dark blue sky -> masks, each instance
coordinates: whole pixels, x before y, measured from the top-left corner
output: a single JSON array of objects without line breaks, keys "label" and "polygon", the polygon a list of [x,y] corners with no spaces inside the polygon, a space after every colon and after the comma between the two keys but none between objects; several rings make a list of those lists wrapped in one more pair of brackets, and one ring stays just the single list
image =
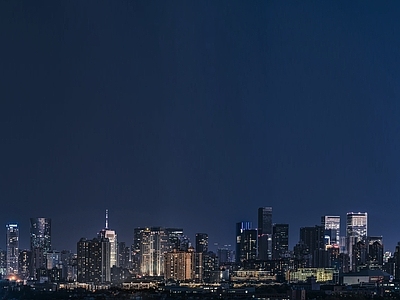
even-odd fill
[{"label": "dark blue sky", "polygon": [[273,222],[291,224],[291,245],[297,242],[299,227],[318,225],[322,214],[339,214],[344,218],[347,211],[367,211],[369,215],[369,234],[382,234],[387,248],[391,250],[400,238],[399,198],[400,140],[400,2],[338,1],[71,1],[53,2],[3,1],[0,6],[1,70],[0,74],[1,123],[0,196],[2,207],[0,214],[0,236],[5,236],[5,223],[18,221],[21,228],[21,247],[28,247],[29,217],[40,216],[53,218],[53,244],[55,248],[76,250],[76,242],[82,237],[92,238],[104,225],[104,209],[110,209],[110,226],[117,230],[120,240],[132,243],[133,228],[139,226],[180,226],[192,239],[195,232],[208,232],[212,243],[234,243],[235,222],[246,220],[255,221],[258,206],[273,206]]}]

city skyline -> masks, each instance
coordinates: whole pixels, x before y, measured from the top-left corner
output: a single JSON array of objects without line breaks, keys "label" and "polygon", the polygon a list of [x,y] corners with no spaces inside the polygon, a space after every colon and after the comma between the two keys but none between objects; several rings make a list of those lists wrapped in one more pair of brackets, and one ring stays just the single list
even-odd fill
[{"label": "city skyline", "polygon": [[334,1],[310,2],[186,1],[182,2],[116,1],[102,3],[59,1],[44,4],[4,0],[0,4],[0,36],[4,45],[0,85],[1,119],[0,200],[6,209],[0,210],[0,235],[6,236],[5,223],[19,223],[20,249],[28,249],[30,218],[43,217],[52,219],[52,246],[58,249],[71,248],[82,237],[93,238],[104,226],[104,209],[110,210],[110,228],[116,230],[119,239],[131,244],[134,227],[159,226],[183,228],[193,241],[195,232],[208,233],[210,248],[214,243],[233,244],[236,224],[244,219],[257,224],[256,208],[272,206],[274,210],[273,223],[289,224],[290,248],[298,239],[298,228],[318,225],[323,215],[340,215],[343,236],[345,214],[352,211],[368,212],[368,233],[374,236],[383,235],[386,248],[392,251],[399,240],[400,220],[396,213],[400,190],[399,178],[400,76],[399,2],[348,2]]},{"label": "city skyline", "polygon": [[[330,219],[339,217],[341,221],[340,226],[339,237],[346,241],[346,245],[339,245],[342,247],[348,247],[347,242],[352,243],[348,240],[349,232],[358,231],[360,226],[356,226],[356,229],[349,229],[349,223],[352,216],[369,218],[368,212],[347,212],[343,217],[339,216],[327,215],[313,218],[320,221],[313,224],[306,224],[294,229],[290,223],[283,220],[276,222],[272,213],[272,207],[262,207],[256,209],[254,220],[256,221],[243,220],[230,224],[234,233],[231,239],[227,239],[225,243],[215,240],[215,232],[211,231],[206,233],[202,233],[198,230],[193,233],[186,230],[181,226],[172,226],[157,224],[161,226],[155,226],[151,224],[144,226],[136,226],[130,229],[131,235],[128,239],[118,238],[118,242],[124,242],[128,245],[135,245],[135,236],[134,232],[136,229],[155,228],[181,228],[181,233],[189,238],[192,247],[196,248],[197,237],[203,235],[207,236],[207,248],[216,252],[218,248],[223,248],[229,245],[230,250],[235,250],[236,235],[239,223],[244,225],[243,229],[254,229],[258,231],[260,213],[261,209],[267,209],[270,214],[267,221],[272,221],[272,226],[289,224],[289,252],[301,239],[300,228],[319,226],[324,218]],[[117,236],[120,236],[120,231],[125,232],[129,230],[125,228],[117,229],[109,225],[109,209],[105,209],[105,219],[103,211],[103,227],[97,231],[85,236],[80,236],[71,247],[63,247],[53,246],[51,240],[57,238],[54,234],[50,234],[48,243],[52,246],[48,249],[60,250],[66,250],[75,251],[76,242],[82,238],[109,238],[112,244],[117,240]],[[392,247],[385,242],[388,238],[383,231],[372,234],[366,231],[365,237],[373,236],[371,237],[379,236],[383,237],[385,251],[393,252],[399,241],[395,243]],[[32,226],[28,231],[28,240],[22,238],[22,246],[18,246],[20,250],[31,249],[31,236]],[[42,218],[30,218],[31,225],[34,220],[41,220],[41,223],[50,222],[50,231],[54,230],[51,224],[55,221],[50,218]],[[5,228],[10,225],[17,226],[18,232],[18,245],[21,245],[21,230],[18,222],[6,224]],[[112,253],[115,253],[117,245],[111,245]],[[0,249],[7,250],[6,244],[4,248],[0,246]],[[22,232],[22,236],[26,235],[26,232]],[[354,223],[358,225],[359,221]],[[75,236],[80,235],[77,232]],[[259,234],[257,240],[260,240]],[[369,225],[370,225],[370,221],[367,221]],[[24,246],[28,243],[28,247]],[[117,261],[115,257],[113,261]],[[353,238],[352,242],[356,241]]]}]

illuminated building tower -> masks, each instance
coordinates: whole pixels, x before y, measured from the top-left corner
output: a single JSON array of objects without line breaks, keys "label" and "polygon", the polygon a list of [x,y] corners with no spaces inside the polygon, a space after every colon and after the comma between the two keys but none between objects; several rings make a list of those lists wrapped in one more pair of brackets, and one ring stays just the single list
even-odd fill
[{"label": "illuminated building tower", "polygon": [[108,239],[97,239],[89,240],[82,238],[77,244],[77,278],[78,282],[85,283],[105,283],[110,282],[111,277],[110,258],[110,245]]},{"label": "illuminated building tower", "polygon": [[272,207],[262,207],[258,209],[258,258],[262,260],[272,260]]},{"label": "illuminated building tower", "polygon": [[5,250],[1,250],[0,248],[0,272],[1,276],[0,278],[7,275],[7,251]]},{"label": "illuminated building tower", "polygon": [[46,253],[51,250],[51,218],[30,218],[30,242],[33,262],[32,263],[30,272],[31,276],[35,276],[37,269],[42,268],[46,268]]},{"label": "illuminated building tower", "polygon": [[131,261],[132,269],[135,274],[140,274],[141,256],[142,235],[142,233],[147,229],[142,227],[138,227],[134,229],[134,236],[133,243],[131,247]]},{"label": "illuminated building tower", "polygon": [[279,259],[284,258],[284,256],[288,253],[289,237],[289,224],[274,224],[273,227],[272,243],[273,245],[273,259]]},{"label": "illuminated building tower", "polygon": [[325,235],[328,239],[329,241],[329,245],[340,245],[340,216],[322,216],[321,219],[321,224],[325,229]]},{"label": "illuminated building tower", "polygon": [[352,250],[352,258],[353,256],[352,265],[352,270],[358,272],[362,269],[366,268],[367,264],[368,256],[368,249],[366,244],[362,241],[358,241],[357,243],[353,245]]},{"label": "illuminated building tower", "polygon": [[365,243],[367,238],[367,214],[365,211],[364,213],[360,212],[356,213],[352,212],[347,213],[346,228],[346,243],[347,253],[349,254],[350,262],[350,266],[353,267],[353,247],[357,242],[361,241]]},{"label": "illuminated building tower", "polygon": [[183,281],[188,280],[193,281],[196,279],[196,261],[200,261],[196,257],[204,255],[201,253],[195,253],[193,248],[189,248],[189,251],[182,251],[175,249],[171,252],[165,253],[165,264],[164,271],[165,269],[164,278],[167,280],[171,279],[176,280]]},{"label": "illuminated building tower", "polygon": [[199,253],[204,253],[208,252],[208,234],[204,233],[197,233],[196,236],[196,252]]},{"label": "illuminated building tower", "polygon": [[160,276],[164,275],[164,257],[169,248],[168,236],[165,229],[160,227],[154,227],[150,228],[146,228],[141,232],[140,241],[141,239],[140,248],[140,270],[142,275],[151,276]]},{"label": "illuminated building tower", "polygon": [[117,266],[118,266],[118,248],[117,235],[115,231],[110,229],[109,230],[108,214],[108,210],[106,210],[105,228],[100,231],[98,235],[99,240],[100,239],[108,239],[110,243],[110,250],[111,248],[110,257],[110,267]]},{"label": "illuminated building tower", "polygon": [[51,219],[49,218],[31,218],[30,221],[30,236],[31,250],[32,250],[36,248],[41,248],[45,251],[50,251],[51,249]]},{"label": "illuminated building tower", "polygon": [[202,253],[203,263],[203,281],[207,283],[211,283],[215,281],[215,276],[217,272],[219,269],[219,264],[217,255],[214,252],[210,251],[206,253]]},{"label": "illuminated building tower", "polygon": [[31,275],[30,275],[32,256],[32,252],[28,250],[21,250],[19,254],[19,275],[21,279],[29,279]]},{"label": "illuminated building tower", "polygon": [[7,224],[6,227],[6,236],[7,248],[6,246],[7,256],[6,260],[7,262],[7,275],[12,274],[18,274],[18,266],[19,244],[19,232],[18,225],[16,224]]},{"label": "illuminated building tower", "polygon": [[248,261],[249,260],[253,260],[257,258],[257,230],[255,229],[246,229],[248,230],[243,230],[240,240],[240,262]]},{"label": "illuminated building tower", "polygon": [[374,269],[382,269],[383,265],[384,251],[383,247],[382,236],[376,236],[372,237],[368,237],[368,250],[369,268]]},{"label": "illuminated building tower", "polygon": [[242,222],[236,223],[236,254],[235,252],[236,258],[236,263],[240,263],[241,251],[241,243],[242,235],[245,230],[249,230],[252,229],[252,222],[246,221]]},{"label": "illuminated building tower", "polygon": [[173,249],[182,250],[181,248],[186,248],[186,250],[188,249],[189,245],[187,245],[187,246],[182,243],[184,239],[182,238],[184,237],[182,228],[166,228],[165,230],[168,237],[169,249],[170,250],[172,251]]},{"label": "illuminated building tower", "polygon": [[59,251],[51,250],[53,251],[48,251],[46,254],[46,265],[48,270],[50,270],[54,268],[61,269],[62,269],[61,253]]}]

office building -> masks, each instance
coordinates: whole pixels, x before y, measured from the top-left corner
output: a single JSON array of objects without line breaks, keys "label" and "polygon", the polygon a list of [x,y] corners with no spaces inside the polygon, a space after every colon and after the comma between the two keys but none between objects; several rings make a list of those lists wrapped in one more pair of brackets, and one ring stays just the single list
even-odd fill
[{"label": "office building", "polygon": [[50,251],[51,249],[51,219],[49,218],[31,218],[30,221],[30,238],[31,250],[35,249],[36,248],[41,248],[45,251]]},{"label": "office building", "polygon": [[340,247],[340,216],[322,216],[321,219],[321,224],[325,229],[325,240],[326,240],[330,241],[326,244],[331,245],[339,245]]},{"label": "office building", "polygon": [[305,246],[304,253],[308,256],[306,266],[315,268],[324,267],[328,264],[328,255],[325,249],[325,228],[322,226],[315,226],[313,227],[304,227],[300,228],[300,244],[303,244]]},{"label": "office building", "polygon": [[21,252],[20,250],[18,261],[19,259],[19,271],[18,273],[20,278],[23,279],[29,279],[32,275],[30,274],[32,258],[32,252],[28,250],[22,250]]},{"label": "office building", "polygon": [[109,228],[108,210],[106,210],[105,227],[105,228],[101,230],[98,234],[98,238],[101,239],[108,239],[110,243],[110,267],[117,266],[118,268],[118,246],[117,235],[115,231],[110,229]]},{"label": "office building", "polygon": [[181,228],[166,228],[165,230],[168,237],[169,249],[170,252],[174,249],[181,250],[183,249],[188,250],[188,249],[190,245],[185,243],[185,237],[183,233],[183,229]]},{"label": "office building", "polygon": [[382,236],[370,236],[372,237],[368,237],[368,252],[369,268],[374,269],[382,269],[384,261],[384,249]]},{"label": "office building", "polygon": [[217,249],[217,253],[219,264],[220,265],[227,264],[225,263],[230,263],[234,262],[234,255],[232,250],[228,248],[224,247],[225,248],[219,248]]},{"label": "office building", "polygon": [[288,253],[289,241],[289,224],[274,224],[273,226],[272,243],[272,250],[273,248],[272,254],[273,254],[272,258],[275,259],[281,259],[285,257]]},{"label": "office building", "polygon": [[108,239],[97,239],[89,240],[82,238],[77,244],[77,278],[78,282],[83,283],[93,283],[97,284],[110,282],[111,278],[110,258],[111,250],[111,246]]},{"label": "office building", "polygon": [[197,253],[204,253],[208,252],[208,234],[204,233],[197,233],[196,236],[196,248],[195,248]]},{"label": "office building", "polygon": [[246,221],[242,222],[240,222],[236,223],[236,246],[235,251],[236,251],[235,255],[236,259],[236,263],[240,263],[241,251],[241,241],[242,235],[245,230],[249,230],[252,229],[252,222]]},{"label": "office building", "polygon": [[361,241],[366,243],[367,235],[367,212],[361,212],[356,213],[352,212],[348,212],[346,220],[346,244],[347,242],[346,248],[349,255],[350,260],[350,264],[351,268],[354,265],[353,260],[353,247],[357,242]]},{"label": "office building", "polygon": [[258,258],[261,260],[272,260],[272,207],[262,207],[258,209]]},{"label": "office building", "polygon": [[192,247],[187,251],[183,251],[175,249],[171,252],[166,253],[165,256],[164,278],[167,280],[173,279],[171,280],[188,281],[186,280],[193,281],[197,280],[201,281],[202,277],[201,273],[196,276],[196,263],[202,263],[202,259],[198,259],[204,254],[202,252],[196,253]]},{"label": "office building", "polygon": [[147,276],[164,276],[164,258],[169,249],[169,245],[168,236],[165,229],[160,227],[152,227],[150,228],[146,228],[140,232],[140,274]]},{"label": "office building", "polygon": [[51,250],[51,218],[30,218],[30,243],[32,255],[32,261],[31,268],[30,272],[31,276],[35,276],[37,269],[42,268],[46,268],[46,253]]},{"label": "office building", "polygon": [[6,225],[6,242],[7,259],[6,257],[7,264],[6,269],[7,267],[7,275],[14,274],[18,274],[18,267],[19,245],[19,229],[17,224],[11,224],[11,223]]},{"label": "office building", "polygon": [[257,230],[255,229],[246,229],[241,233],[240,242],[239,261],[242,263],[246,261],[253,260],[257,259]]}]

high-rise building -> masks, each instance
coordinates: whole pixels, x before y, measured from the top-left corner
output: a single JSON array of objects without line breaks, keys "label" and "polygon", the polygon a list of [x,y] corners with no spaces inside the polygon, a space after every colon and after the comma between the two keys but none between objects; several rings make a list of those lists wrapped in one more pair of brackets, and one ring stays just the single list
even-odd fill
[{"label": "high-rise building", "polygon": [[235,257],[236,263],[240,263],[241,251],[241,241],[242,235],[245,230],[249,230],[252,229],[252,222],[246,221],[242,222],[240,222],[236,223],[236,245],[235,252],[236,250]]},{"label": "high-rise building", "polygon": [[233,251],[230,249],[226,247],[222,248],[218,248],[217,250],[217,253],[219,264],[220,265],[233,262],[234,256]]},{"label": "high-rise building", "polygon": [[140,241],[140,270],[142,275],[153,276],[160,276],[164,275],[164,256],[168,251],[169,247],[168,236],[165,229],[160,227],[153,227],[151,228],[146,228],[141,232]]},{"label": "high-rise building", "polygon": [[176,280],[184,281],[185,280],[194,280],[203,278],[201,273],[199,278],[196,277],[196,262],[203,262],[198,257],[203,255],[203,252],[195,253],[193,248],[191,248],[187,251],[182,251],[175,249],[171,252],[165,254],[165,268],[164,278],[167,280],[171,279]]},{"label": "high-rise building", "polygon": [[204,233],[197,233],[196,236],[196,247],[195,249],[197,253],[204,253],[208,252],[208,234]]},{"label": "high-rise building", "polygon": [[353,266],[353,247],[357,242],[361,241],[366,243],[367,235],[367,212],[361,212],[355,213],[353,212],[347,213],[346,226],[346,244],[347,242],[346,248],[349,255],[350,261],[350,266]]},{"label": "high-rise building", "polygon": [[133,243],[131,247],[131,265],[132,269],[135,274],[140,274],[141,256],[141,255],[142,233],[147,229],[143,227],[138,227],[134,229],[134,236]]},{"label": "high-rise building", "polygon": [[262,207],[258,209],[258,255],[259,259],[264,260],[272,260],[272,207]]},{"label": "high-rise building", "polygon": [[61,269],[62,269],[61,253],[60,252],[55,250],[51,250],[46,253],[46,265],[48,270],[50,270],[54,268]]},{"label": "high-rise building", "polygon": [[289,239],[289,224],[274,224],[273,227],[272,243],[273,245],[273,259],[279,259],[284,258],[284,256],[288,253]]},{"label": "high-rise building", "polygon": [[91,282],[96,283],[103,283],[110,282],[111,278],[110,257],[111,248],[108,239],[97,239],[89,240],[82,238],[77,244],[77,278],[78,282],[87,283]]},{"label": "high-rise building", "polygon": [[21,279],[29,279],[31,276],[30,272],[31,268],[32,254],[32,252],[28,250],[21,250],[19,254],[19,275]]},{"label": "high-rise building", "polygon": [[14,224],[11,223],[6,225],[6,238],[7,246],[6,244],[7,256],[7,274],[18,274],[18,267],[19,245],[19,230],[18,225],[14,223]]},{"label": "high-rise building", "polygon": [[33,276],[38,273],[35,271],[40,268],[46,268],[46,253],[51,250],[51,218],[30,218],[30,241],[32,256],[32,261],[30,273],[32,277]]},{"label": "high-rise building", "polygon": [[41,248],[45,251],[50,251],[51,249],[51,219],[49,218],[31,218],[30,221],[30,236],[31,250],[32,250],[36,248]]},{"label": "high-rise building", "polygon": [[7,251],[5,250],[0,249],[0,271],[1,277],[7,275]]},{"label": "high-rise building", "polygon": [[242,262],[256,259],[257,257],[257,230],[255,229],[246,229],[241,233],[240,244],[240,252],[239,261]]},{"label": "high-rise building", "polygon": [[324,237],[325,229],[323,226],[315,226],[313,227],[304,227],[300,228],[300,242],[306,246],[305,254],[306,253],[310,256],[307,263],[309,267],[325,267],[328,263],[328,257],[326,252],[326,257],[324,257],[325,245],[325,241]]},{"label": "high-rise building", "polygon": [[110,229],[109,230],[108,210],[106,210],[105,228],[101,230],[98,234],[98,238],[101,239],[108,239],[110,243],[110,267],[117,266],[118,268],[118,246],[117,235],[115,231]]},{"label": "high-rise building", "polygon": [[183,229],[181,228],[166,228],[166,233],[168,237],[168,241],[170,250],[172,251],[173,249],[182,250],[181,248],[186,248],[186,251],[189,247],[189,245],[184,245],[184,240]]},{"label": "high-rise building", "polygon": [[369,268],[377,269],[381,269],[383,267],[384,257],[384,252],[383,241],[382,236],[371,236],[369,237],[368,238],[368,258]]},{"label": "high-rise building", "polygon": [[329,245],[340,245],[340,216],[322,216],[321,219],[321,224],[325,229],[325,236],[329,241]]}]

